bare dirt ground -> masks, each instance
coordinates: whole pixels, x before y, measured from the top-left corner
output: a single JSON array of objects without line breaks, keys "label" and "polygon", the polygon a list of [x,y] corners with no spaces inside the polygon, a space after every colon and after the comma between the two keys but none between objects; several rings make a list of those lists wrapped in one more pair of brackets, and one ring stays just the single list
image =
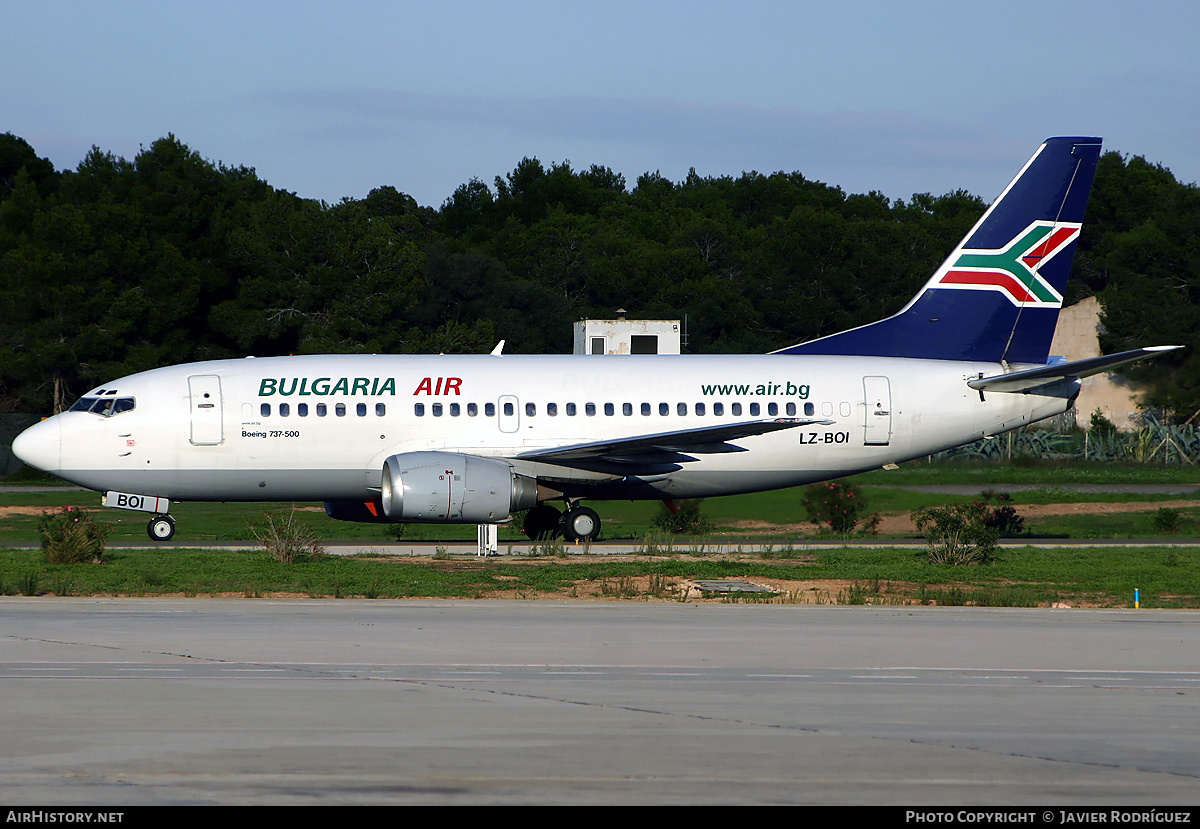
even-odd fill
[{"label": "bare dirt ground", "polygon": [[[1155,511],[1160,508],[1186,508],[1200,506],[1195,499],[1124,502],[1082,502],[1016,505],[1022,517],[1029,518],[1062,515],[1105,514]],[[772,531],[806,533],[815,533],[817,528],[812,523],[790,524],[774,524],[763,521],[739,521],[732,524],[736,528],[751,531]],[[909,513],[881,514],[879,532],[886,534],[912,534],[917,529]]]}]

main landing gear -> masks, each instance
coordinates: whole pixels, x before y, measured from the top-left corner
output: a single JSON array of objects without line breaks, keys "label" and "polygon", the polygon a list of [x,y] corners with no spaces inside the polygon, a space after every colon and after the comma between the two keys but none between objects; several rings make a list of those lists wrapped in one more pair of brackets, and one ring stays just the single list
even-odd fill
[{"label": "main landing gear", "polygon": [[150,538],[155,541],[167,541],[171,539],[175,533],[175,521],[170,515],[162,514],[153,517],[149,522],[147,526],[147,531]]},{"label": "main landing gear", "polygon": [[544,503],[528,511],[522,529],[531,540],[546,540],[559,536],[570,542],[594,542],[599,536],[601,525],[600,517],[595,510],[575,503],[564,512]]}]

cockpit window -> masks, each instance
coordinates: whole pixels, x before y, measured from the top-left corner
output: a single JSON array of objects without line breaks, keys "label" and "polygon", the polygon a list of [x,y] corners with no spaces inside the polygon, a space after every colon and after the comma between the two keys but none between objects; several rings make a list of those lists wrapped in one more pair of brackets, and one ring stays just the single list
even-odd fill
[{"label": "cockpit window", "polygon": [[87,411],[107,417],[135,409],[135,397],[83,397],[72,406],[70,411]]}]

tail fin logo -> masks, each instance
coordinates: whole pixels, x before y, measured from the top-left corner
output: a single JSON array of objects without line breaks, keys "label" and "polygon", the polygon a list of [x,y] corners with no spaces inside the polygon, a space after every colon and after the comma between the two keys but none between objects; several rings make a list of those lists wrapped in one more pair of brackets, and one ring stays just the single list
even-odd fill
[{"label": "tail fin logo", "polygon": [[1081,228],[1078,223],[1058,223],[1039,221],[1033,223],[1003,248],[994,250],[964,249],[935,283],[940,288],[992,290],[1002,292],[1014,305],[1059,308],[1063,297],[1038,273],[1042,267],[1077,238]]}]

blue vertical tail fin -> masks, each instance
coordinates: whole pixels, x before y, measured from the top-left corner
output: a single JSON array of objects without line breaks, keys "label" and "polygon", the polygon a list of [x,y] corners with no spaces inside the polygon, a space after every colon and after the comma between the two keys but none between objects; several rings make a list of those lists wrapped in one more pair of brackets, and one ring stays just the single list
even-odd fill
[{"label": "blue vertical tail fin", "polygon": [[786,348],[776,354],[839,354],[1041,364],[1046,362],[1100,152],[1102,139],[1090,137],[1059,137],[1047,139],[905,309],[884,320]]}]

